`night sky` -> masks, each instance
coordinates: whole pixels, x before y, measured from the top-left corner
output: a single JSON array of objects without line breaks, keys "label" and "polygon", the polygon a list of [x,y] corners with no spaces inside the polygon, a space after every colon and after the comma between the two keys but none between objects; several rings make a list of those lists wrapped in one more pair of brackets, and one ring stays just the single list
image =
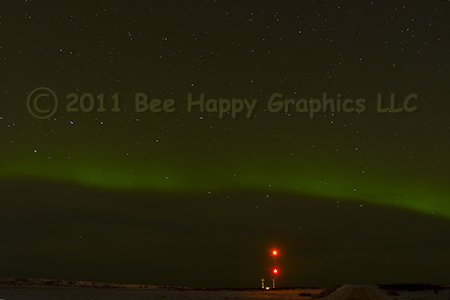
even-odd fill
[{"label": "night sky", "polygon": [[[0,9],[0,244],[0,276],[26,277],[206,287],[258,287],[262,276],[269,280],[270,249],[279,249],[279,285],[302,286],[324,286],[342,283],[449,283],[450,254],[450,151],[448,114],[450,3],[443,1],[111,1],[88,1],[24,0],[2,2]],[[43,86],[53,91],[57,101],[47,89],[39,100],[32,91]],[[204,111],[197,103],[204,97]],[[390,108],[391,92],[395,100]]]}]

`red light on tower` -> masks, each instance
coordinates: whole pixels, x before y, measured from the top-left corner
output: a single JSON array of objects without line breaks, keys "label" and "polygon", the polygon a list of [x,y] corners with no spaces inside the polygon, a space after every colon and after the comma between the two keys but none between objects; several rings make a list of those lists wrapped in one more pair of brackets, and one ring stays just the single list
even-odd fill
[{"label": "red light on tower", "polygon": [[277,250],[273,250],[272,253],[273,256],[277,256],[278,255],[278,251]]},{"label": "red light on tower", "polygon": [[272,272],[274,275],[278,275],[279,274],[279,270],[276,268],[275,267],[272,271]]}]

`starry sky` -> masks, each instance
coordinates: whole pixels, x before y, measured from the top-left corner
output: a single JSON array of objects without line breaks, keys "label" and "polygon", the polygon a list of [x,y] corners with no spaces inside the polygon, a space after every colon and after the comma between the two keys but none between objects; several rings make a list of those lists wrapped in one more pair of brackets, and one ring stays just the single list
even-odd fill
[{"label": "starry sky", "polygon": [[[0,227],[0,276],[30,277],[205,287],[259,287],[261,277],[270,278],[270,249],[279,249],[279,284],[294,286],[324,286],[342,283],[448,283],[450,237],[448,96],[450,3],[443,1],[236,1],[214,0],[192,1],[85,1],[27,0],[0,4],[0,96]],[[35,89],[44,87],[46,95],[36,100]]]}]

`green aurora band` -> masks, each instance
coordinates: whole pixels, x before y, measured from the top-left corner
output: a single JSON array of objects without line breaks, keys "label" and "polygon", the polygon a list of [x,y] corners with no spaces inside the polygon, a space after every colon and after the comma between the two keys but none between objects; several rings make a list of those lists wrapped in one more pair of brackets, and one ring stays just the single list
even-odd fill
[{"label": "green aurora band", "polygon": [[[406,209],[427,214],[450,218],[450,206],[447,201],[448,189],[444,182],[436,180],[423,180],[413,173],[394,169],[379,168],[371,172],[364,172],[353,164],[332,164],[328,161],[313,159],[306,167],[304,163],[293,163],[289,165],[277,163],[275,159],[257,160],[246,157],[236,158],[231,161],[206,159],[195,162],[187,159],[181,162],[159,156],[154,153],[146,159],[116,158],[100,156],[94,153],[79,155],[79,159],[39,157],[37,152],[36,158],[26,158],[18,154],[10,156],[8,160],[2,162],[3,167],[0,172],[0,179],[30,179],[75,184],[87,187],[131,192],[135,191],[173,193],[197,193],[235,191],[247,191],[265,193],[283,193],[341,201],[354,201],[360,204],[375,204]],[[151,157],[159,157],[152,161]]]}]

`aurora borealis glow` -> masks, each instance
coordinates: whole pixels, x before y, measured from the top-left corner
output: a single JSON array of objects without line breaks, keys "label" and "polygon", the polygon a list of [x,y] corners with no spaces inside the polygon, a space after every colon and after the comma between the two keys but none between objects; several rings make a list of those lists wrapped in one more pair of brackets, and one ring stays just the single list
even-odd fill
[{"label": "aurora borealis glow", "polygon": [[[450,245],[446,236],[450,233],[448,109],[446,90],[448,83],[448,4],[441,2],[383,2],[379,1],[310,3],[271,1],[244,4],[233,1],[171,1],[167,3],[83,1],[78,4],[39,3],[34,0],[7,5],[12,14],[2,14],[1,27],[5,33],[0,49],[3,67],[0,109],[0,179],[4,205],[2,242],[8,245],[0,254],[6,260],[0,276],[36,277],[202,286],[252,286],[264,272],[264,247],[285,247],[285,285],[321,285],[352,282],[417,282],[444,283],[449,263],[443,261]],[[284,99],[320,98],[324,92],[332,99],[366,99],[364,112],[318,112],[312,119],[307,112],[268,112],[266,103],[273,93],[281,93]],[[197,98],[203,93],[209,99],[258,99],[257,105],[249,116],[245,111],[235,115],[186,109],[189,92]],[[121,112],[67,112],[70,93],[103,93],[108,100],[115,92],[120,94]],[[27,110],[27,94],[38,86],[53,89],[59,100],[59,111],[49,119],[37,120]],[[377,113],[376,104],[377,94],[395,93],[400,101],[409,94],[418,93],[415,112]],[[133,100],[137,92],[159,99],[175,99],[175,112],[136,112]],[[248,265],[243,274],[233,276],[233,267]],[[416,273],[411,271],[411,260],[415,260]],[[192,265],[200,271],[191,273]]]},{"label": "aurora borealis glow", "polygon": [[[333,165],[330,161],[319,163],[316,157],[304,173],[304,166],[300,163],[288,166],[271,161],[270,157],[262,160],[268,163],[255,163],[248,159],[231,159],[235,163],[214,162],[210,159],[205,159],[194,166],[188,162],[172,163],[167,159],[163,163],[164,153],[150,154],[159,160],[145,159],[143,167],[143,162],[118,158],[92,157],[88,155],[74,154],[82,159],[62,159],[52,158],[50,163],[48,157],[36,154],[38,158],[28,161],[21,159],[5,162],[6,169],[2,175],[6,178],[33,178],[58,181],[114,190],[164,192],[168,193],[177,192],[181,193],[192,192],[196,193],[229,191],[237,190],[269,193],[273,192],[352,201],[356,201],[361,204],[373,203],[420,211],[426,214],[434,214],[450,218],[450,208],[446,202],[447,188],[435,178],[432,183],[419,182],[414,175],[386,168],[377,175],[377,169],[367,172],[365,168],[357,169],[353,164],[350,168],[344,164]],[[208,174],[212,165],[222,172],[212,175]],[[183,166],[191,170],[182,171]],[[98,163],[103,158],[104,162]]]}]

